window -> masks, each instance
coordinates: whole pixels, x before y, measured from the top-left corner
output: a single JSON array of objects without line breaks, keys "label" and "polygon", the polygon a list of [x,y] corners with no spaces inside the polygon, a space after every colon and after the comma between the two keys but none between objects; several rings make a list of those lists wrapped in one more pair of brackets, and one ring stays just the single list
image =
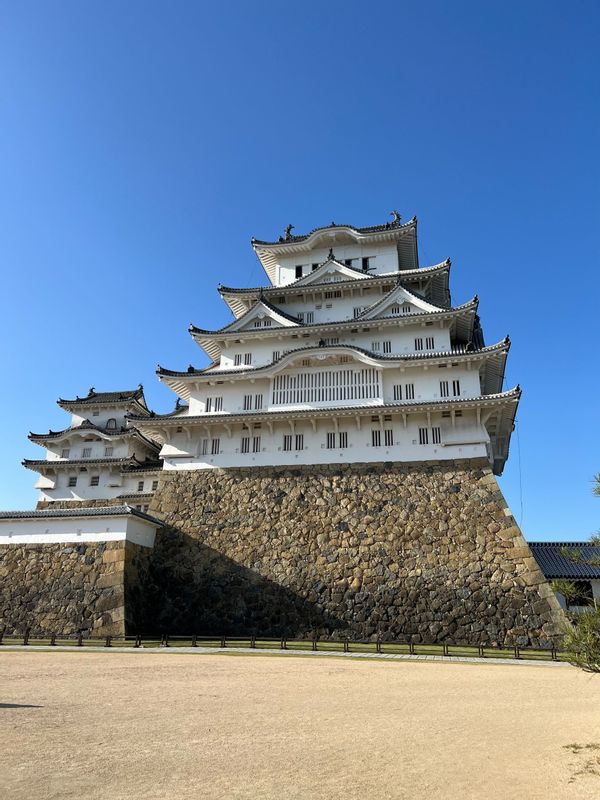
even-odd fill
[{"label": "window", "polygon": [[291,451],[292,449],[292,435],[284,435],[283,440],[283,450],[286,451]]},{"label": "window", "polygon": [[393,397],[394,401],[401,401],[402,399],[402,384],[398,384],[393,386]]},{"label": "window", "polygon": [[252,395],[250,394],[245,394],[243,400],[243,410],[248,410],[252,409]]},{"label": "window", "polygon": [[391,341],[388,340],[383,342],[383,354],[387,354],[391,353]]},{"label": "window", "polygon": [[326,448],[331,449],[335,448],[335,433],[333,432],[327,432]]},{"label": "window", "polygon": [[207,397],[206,402],[206,412],[209,413],[213,411],[216,412],[222,411],[223,407],[223,396],[217,397]]},{"label": "window", "polygon": [[381,342],[377,341],[373,341],[372,343],[372,347],[371,348],[373,352],[379,352],[381,349]]},{"label": "window", "polygon": [[385,446],[393,446],[393,430],[389,429],[385,429],[387,430],[384,430],[384,442]]},{"label": "window", "polygon": [[138,481],[137,487],[137,491],[139,492],[143,492],[144,488],[144,481]]},{"label": "window", "polygon": [[454,380],[453,381],[453,394],[455,397],[460,396],[460,382],[458,379]]},{"label": "window", "polygon": [[253,324],[255,328],[259,328],[262,327],[262,321],[260,320],[255,320]]},{"label": "window", "polygon": [[423,349],[423,339],[419,337],[420,338],[415,338],[414,343],[416,352],[417,351],[422,351]]},{"label": "window", "polygon": [[70,454],[70,450],[69,448],[65,448],[61,450],[61,458],[63,458],[68,459]]},{"label": "window", "polygon": [[381,446],[381,431],[378,429],[373,429],[371,433],[372,433],[372,441],[371,443],[373,447],[377,447]]},{"label": "window", "polygon": [[244,365],[251,365],[252,361],[252,354],[250,353],[245,353],[244,356]]},{"label": "window", "polygon": [[312,266],[312,271],[315,271],[319,266],[319,264],[317,263],[312,263],[311,268]]},{"label": "window", "polygon": [[273,351],[272,356],[272,360],[273,362],[278,361],[281,355],[280,351]]},{"label": "window", "polygon": [[419,430],[419,444],[422,445],[427,445],[428,443],[428,429],[426,428],[420,427]]},{"label": "window", "polygon": [[341,356],[340,359],[340,363],[349,363],[350,361],[350,357],[348,356]]},{"label": "window", "polygon": [[93,410],[92,416],[96,417],[99,416],[99,410],[95,410],[94,412]]},{"label": "window", "polygon": [[261,437],[260,435],[258,436],[254,436],[253,439],[253,453],[257,453],[261,451]]},{"label": "window", "polygon": [[303,266],[301,265],[296,265],[295,268],[295,275],[296,279],[298,279],[302,277],[303,273]]},{"label": "window", "polygon": [[91,476],[90,481],[90,486],[98,486],[99,484],[99,476],[97,475],[93,476]]},{"label": "window", "polygon": [[212,439],[211,446],[211,453],[212,455],[216,455],[220,453],[220,438],[214,438],[216,439]]},{"label": "window", "polygon": [[431,431],[432,433],[432,443],[435,444],[440,444],[441,442],[441,428],[439,427],[432,427]]},{"label": "window", "polygon": [[266,327],[271,327],[272,323],[272,322],[271,318],[265,318],[263,321],[263,326]]},{"label": "window", "polygon": [[311,365],[311,359],[303,359],[302,362],[302,366],[303,366],[307,367]]},{"label": "window", "polygon": [[348,447],[348,433],[344,431],[339,433],[339,445],[340,449],[343,449]]},{"label": "window", "polygon": [[235,354],[234,357],[234,366],[238,366],[242,364],[242,354]]},{"label": "window", "polygon": [[69,477],[68,480],[68,487],[75,487],[77,484],[77,477]]},{"label": "window", "polygon": [[333,308],[333,304],[331,303],[326,303],[325,308],[327,309],[331,309]]},{"label": "window", "polygon": [[314,313],[315,312],[311,311],[310,312],[306,312],[305,318],[304,320],[306,324],[313,324],[314,320]]},{"label": "window", "polygon": [[261,410],[263,407],[263,395],[261,394],[256,394],[254,397],[254,406],[255,410]]},{"label": "window", "polygon": [[364,367],[356,370],[344,364],[326,371],[302,372],[295,374],[281,374],[273,376],[272,401],[273,405],[285,405],[289,404],[335,402],[357,400],[361,401],[380,398],[381,384],[378,369]]},{"label": "window", "polygon": [[369,269],[369,264],[370,258],[368,257],[363,257],[361,260],[362,266],[362,270],[364,271],[368,271]]},{"label": "window", "polygon": [[392,315],[399,315],[401,312],[401,308],[399,305],[395,304],[396,305],[392,305],[390,311]]},{"label": "window", "polygon": [[340,298],[341,298],[342,294],[341,290],[333,290],[331,291],[325,291],[325,299]]},{"label": "window", "polygon": [[295,450],[299,451],[304,449],[304,435],[302,434],[296,434],[295,437]]},{"label": "window", "polygon": [[415,396],[414,385],[414,383],[407,383],[409,384],[405,384],[405,399],[408,400],[413,400]]},{"label": "window", "polygon": [[106,427],[109,430],[115,430],[117,426],[115,418],[111,418],[107,420]]},{"label": "window", "polygon": [[201,449],[201,455],[207,455],[208,453],[209,444],[209,440],[205,438],[205,439],[202,440]]},{"label": "window", "polygon": [[440,397],[449,397],[449,382],[446,380],[442,380],[444,381],[440,381]]},{"label": "window", "polygon": [[324,342],[324,346],[334,346],[339,344],[339,337],[335,337],[331,338],[326,338],[322,340]]},{"label": "window", "polygon": [[241,452],[242,454],[246,454],[250,452],[250,437],[242,437],[241,442]]},{"label": "window", "polygon": [[429,350],[433,350],[435,345],[434,341],[434,337],[426,337],[426,349]]},{"label": "window", "polygon": [[84,447],[82,451],[82,457],[85,458],[89,458],[91,457],[92,449],[91,447]]},{"label": "window", "polygon": [[344,264],[347,266],[351,267],[354,259],[350,258],[348,259],[344,259]]},{"label": "window", "polygon": [[365,306],[361,306],[357,307],[354,307],[353,312],[353,318],[357,318],[364,312],[367,307]]},{"label": "window", "polygon": [[411,313],[411,305],[406,303],[402,305],[402,313],[405,314]]},{"label": "window", "polygon": [[114,448],[111,446],[106,446],[105,449],[104,453],[105,457],[111,457],[113,456]]},{"label": "window", "polygon": [[157,480],[153,480],[152,483],[152,491],[156,491],[158,489],[158,485],[159,481]]}]

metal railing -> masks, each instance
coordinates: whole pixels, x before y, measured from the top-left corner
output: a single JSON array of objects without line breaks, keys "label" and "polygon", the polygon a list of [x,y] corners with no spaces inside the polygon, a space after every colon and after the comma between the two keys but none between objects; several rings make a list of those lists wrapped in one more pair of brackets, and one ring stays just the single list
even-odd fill
[{"label": "metal railing", "polygon": [[310,638],[276,637],[264,637],[253,634],[246,636],[202,636],[198,635],[182,636],[163,633],[157,636],[148,635],[95,637],[85,635],[81,632],[72,635],[52,634],[41,636],[32,636],[29,632],[7,634],[0,629],[0,646],[11,644],[29,646],[115,647],[137,649],[178,648],[184,647],[191,648],[270,650],[352,653],[366,655],[411,655],[422,656],[463,657],[519,659],[523,658],[544,661],[567,661],[567,655],[554,647],[546,648],[524,647],[515,644],[507,645],[424,642],[391,640],[380,637],[374,640],[353,640],[348,638],[330,639],[314,635]]}]

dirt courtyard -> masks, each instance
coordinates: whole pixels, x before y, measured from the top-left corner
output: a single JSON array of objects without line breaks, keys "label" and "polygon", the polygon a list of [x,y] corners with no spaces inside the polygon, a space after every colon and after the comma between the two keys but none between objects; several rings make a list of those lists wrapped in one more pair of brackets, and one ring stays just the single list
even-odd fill
[{"label": "dirt courtyard", "polygon": [[335,658],[127,653],[4,652],[0,652],[0,796],[4,800],[160,798],[270,798],[299,799],[410,798],[554,800],[600,797],[600,676],[590,676],[569,667],[558,667],[346,660]]}]

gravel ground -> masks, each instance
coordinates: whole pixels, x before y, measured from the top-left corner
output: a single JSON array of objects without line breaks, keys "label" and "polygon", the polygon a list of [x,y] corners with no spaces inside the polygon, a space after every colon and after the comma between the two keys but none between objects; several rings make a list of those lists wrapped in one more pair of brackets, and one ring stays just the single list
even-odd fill
[{"label": "gravel ground", "polygon": [[600,796],[600,676],[590,676],[571,668],[456,663],[372,661],[297,657],[178,654],[3,651],[0,655],[0,797],[4,800],[64,798],[120,800],[197,798],[315,800],[367,798],[538,800],[597,800]]}]

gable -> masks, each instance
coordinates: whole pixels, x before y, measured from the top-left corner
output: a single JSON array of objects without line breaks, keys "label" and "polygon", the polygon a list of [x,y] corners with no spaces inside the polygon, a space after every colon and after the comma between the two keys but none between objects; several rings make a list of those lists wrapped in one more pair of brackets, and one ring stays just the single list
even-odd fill
[{"label": "gable", "polygon": [[397,286],[392,290],[383,298],[365,310],[360,316],[361,319],[372,319],[381,317],[400,316],[415,314],[430,313],[440,311],[440,308],[429,303],[401,286]]},{"label": "gable", "polygon": [[363,273],[355,269],[333,259],[329,259],[314,270],[296,281],[293,285],[298,286],[353,280],[364,280],[370,277],[369,273]]}]

